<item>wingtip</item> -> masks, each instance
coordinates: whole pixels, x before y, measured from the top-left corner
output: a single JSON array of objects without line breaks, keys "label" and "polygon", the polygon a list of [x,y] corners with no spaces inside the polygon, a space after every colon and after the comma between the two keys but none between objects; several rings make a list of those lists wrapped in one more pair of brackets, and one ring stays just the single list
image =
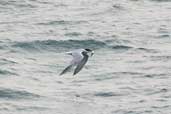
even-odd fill
[{"label": "wingtip", "polygon": [[60,73],[59,76],[63,75],[64,74]]},{"label": "wingtip", "polygon": [[73,75],[74,76],[78,73],[74,72]]}]

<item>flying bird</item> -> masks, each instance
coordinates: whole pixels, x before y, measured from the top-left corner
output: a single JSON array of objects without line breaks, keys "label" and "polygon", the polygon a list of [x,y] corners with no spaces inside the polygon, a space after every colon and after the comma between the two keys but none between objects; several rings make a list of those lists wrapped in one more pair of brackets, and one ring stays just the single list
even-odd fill
[{"label": "flying bird", "polygon": [[91,56],[95,53],[90,49],[78,49],[70,52],[67,52],[67,54],[71,55],[73,58],[71,62],[70,61],[70,65],[65,68],[60,74],[61,75],[62,75],[71,70],[71,68],[75,67],[76,66],[75,70],[74,71],[73,75],[76,75],[84,66],[87,62],[90,55]]}]

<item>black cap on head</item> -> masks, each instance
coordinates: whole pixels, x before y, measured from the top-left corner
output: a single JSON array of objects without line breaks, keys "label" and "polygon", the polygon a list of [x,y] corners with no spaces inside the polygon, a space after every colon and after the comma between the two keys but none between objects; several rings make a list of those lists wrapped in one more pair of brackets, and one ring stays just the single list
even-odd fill
[{"label": "black cap on head", "polygon": [[93,50],[87,48],[84,50],[88,51],[92,51]]}]

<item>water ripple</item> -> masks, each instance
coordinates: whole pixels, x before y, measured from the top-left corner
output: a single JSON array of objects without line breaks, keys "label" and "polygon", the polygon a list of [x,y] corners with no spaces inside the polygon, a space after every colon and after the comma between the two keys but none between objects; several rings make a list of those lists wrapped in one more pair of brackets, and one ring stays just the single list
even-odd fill
[{"label": "water ripple", "polygon": [[16,73],[6,70],[4,70],[0,69],[0,75],[18,75]]},{"label": "water ripple", "polygon": [[29,99],[38,98],[41,96],[39,95],[25,91],[21,90],[17,90],[5,88],[0,88],[0,98],[2,99],[6,98],[7,99]]},{"label": "water ripple", "polygon": [[[109,44],[108,41],[101,41],[90,39],[86,40],[63,40],[59,41],[53,40],[48,40],[40,41],[38,40],[30,42],[14,42],[12,45],[13,48],[18,48],[23,49],[29,51],[47,51],[64,51],[69,49],[86,48],[90,48],[95,50],[98,49],[102,48],[118,50],[127,50],[132,49],[135,47],[125,45],[123,44]],[[136,49],[147,51],[147,52],[152,51],[151,49],[143,48],[138,48]],[[71,34],[78,35],[80,34],[74,33]]]},{"label": "water ripple", "polygon": [[121,94],[119,94],[111,92],[97,92],[99,93],[95,93],[94,96],[103,97],[108,97],[117,96],[121,96]]}]

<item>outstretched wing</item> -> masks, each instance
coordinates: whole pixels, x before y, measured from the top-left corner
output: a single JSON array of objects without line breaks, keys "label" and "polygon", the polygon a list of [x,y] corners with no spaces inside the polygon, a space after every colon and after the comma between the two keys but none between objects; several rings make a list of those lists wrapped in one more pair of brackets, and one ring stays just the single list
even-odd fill
[{"label": "outstretched wing", "polygon": [[64,69],[60,74],[61,75],[62,75],[69,71],[72,67],[72,65],[70,65]]},{"label": "outstretched wing", "polygon": [[74,69],[74,74],[72,75],[76,75],[83,67],[86,63],[88,59],[88,55],[87,54],[83,52],[84,53],[82,53],[84,57],[83,58],[77,66],[75,70]]}]

